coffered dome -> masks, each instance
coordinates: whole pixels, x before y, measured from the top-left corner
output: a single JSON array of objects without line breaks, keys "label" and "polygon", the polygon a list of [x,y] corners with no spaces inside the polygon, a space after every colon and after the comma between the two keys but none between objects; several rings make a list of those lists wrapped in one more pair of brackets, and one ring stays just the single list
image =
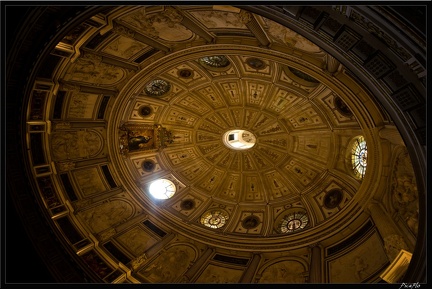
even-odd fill
[{"label": "coffered dome", "polygon": [[[353,23],[361,9],[353,10],[348,24],[337,7],[294,9],[196,5],[174,6],[118,6],[87,9],[55,34],[52,46],[47,48],[34,69],[34,77],[27,89],[23,133],[28,152],[24,158],[37,200],[62,243],[93,280],[114,283],[340,283],[380,282],[383,273],[399,252],[413,253],[418,235],[419,194],[423,194],[423,184],[417,180],[407,149],[419,140],[420,135],[407,145],[396,127],[402,120],[394,120],[395,109],[386,104],[390,95],[422,91],[417,78],[405,92],[390,74],[393,56],[386,58],[367,33]],[[322,16],[320,34],[312,29],[313,10]],[[353,262],[367,263],[366,267],[344,268]],[[408,79],[414,79],[407,68]]]}]

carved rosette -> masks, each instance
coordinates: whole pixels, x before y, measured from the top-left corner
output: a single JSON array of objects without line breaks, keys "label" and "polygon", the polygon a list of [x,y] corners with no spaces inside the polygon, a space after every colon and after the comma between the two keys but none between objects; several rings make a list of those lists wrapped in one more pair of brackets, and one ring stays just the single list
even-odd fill
[{"label": "carved rosette", "polygon": [[238,19],[239,17],[240,22],[246,25],[251,22],[253,18],[252,17],[251,13],[247,12],[243,10],[242,9],[238,15]]}]

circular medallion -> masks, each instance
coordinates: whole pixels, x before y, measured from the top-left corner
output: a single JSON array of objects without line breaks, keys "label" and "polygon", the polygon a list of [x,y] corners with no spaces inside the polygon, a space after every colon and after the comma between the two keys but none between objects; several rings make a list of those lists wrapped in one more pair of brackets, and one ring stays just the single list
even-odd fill
[{"label": "circular medallion", "polygon": [[324,197],[324,206],[327,208],[331,209],[335,208],[341,203],[343,196],[343,192],[339,189],[333,189],[326,193]]},{"label": "circular medallion", "polygon": [[222,210],[216,210],[218,209],[214,210],[208,211],[207,212],[203,214],[200,221],[204,226],[215,229],[220,228],[225,225],[225,224],[228,219],[228,214]]},{"label": "circular medallion", "polygon": [[350,117],[353,115],[351,111],[347,105],[342,101],[340,97],[336,96],[334,99],[334,103],[336,108],[341,114],[345,116]]},{"label": "circular medallion", "polygon": [[151,160],[146,160],[142,163],[142,167],[144,171],[148,172],[152,172],[155,168],[155,163]]},{"label": "circular medallion", "polygon": [[218,56],[209,56],[200,58],[199,61],[201,63],[208,66],[213,67],[219,68],[220,67],[227,67],[230,63],[230,62],[225,56],[221,55],[216,55]]},{"label": "circular medallion", "polygon": [[247,59],[246,62],[251,68],[259,70],[263,69],[267,66],[266,65],[262,60],[258,58],[252,57]]},{"label": "circular medallion", "polygon": [[147,106],[143,106],[139,108],[139,111],[138,109],[140,115],[144,117],[150,116],[153,112],[153,109],[149,106],[145,105]]},{"label": "circular medallion", "polygon": [[150,82],[145,86],[144,90],[148,95],[159,96],[160,96],[166,93],[170,90],[171,86],[170,83],[164,80],[160,79],[157,79]]},{"label": "circular medallion", "polygon": [[195,206],[195,201],[191,199],[186,199],[188,200],[183,200],[180,204],[181,209],[186,210],[190,210],[194,208]]},{"label": "circular medallion", "polygon": [[248,229],[252,229],[258,226],[260,222],[260,219],[256,216],[252,215],[247,217],[242,221],[242,224],[243,228]]},{"label": "circular medallion", "polygon": [[309,221],[307,214],[303,211],[300,211],[296,212],[290,213],[284,216],[279,226],[279,229],[281,233],[291,233],[305,228]]},{"label": "circular medallion", "polygon": [[182,69],[178,71],[178,73],[179,77],[184,78],[191,78],[193,74],[193,72],[189,69]]}]

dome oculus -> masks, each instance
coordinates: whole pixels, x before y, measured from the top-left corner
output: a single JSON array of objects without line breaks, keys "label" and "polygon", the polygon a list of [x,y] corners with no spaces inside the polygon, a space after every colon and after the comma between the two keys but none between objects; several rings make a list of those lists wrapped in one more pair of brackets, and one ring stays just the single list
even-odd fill
[{"label": "dome oculus", "polygon": [[256,138],[254,134],[246,130],[243,130],[238,129],[234,130],[230,130],[226,132],[223,136],[223,141],[226,146],[231,149],[238,150],[244,150],[252,148],[255,144],[256,142]]},{"label": "dome oculus", "polygon": [[175,194],[176,190],[175,184],[171,181],[167,179],[159,179],[157,180],[152,182],[149,187],[149,191],[152,196],[156,199],[168,199],[172,197]]}]

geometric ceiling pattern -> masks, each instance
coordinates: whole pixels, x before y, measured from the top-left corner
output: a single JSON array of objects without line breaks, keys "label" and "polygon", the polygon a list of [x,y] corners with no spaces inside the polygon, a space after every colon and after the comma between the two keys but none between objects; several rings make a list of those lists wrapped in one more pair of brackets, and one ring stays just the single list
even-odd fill
[{"label": "geometric ceiling pattern", "polygon": [[[301,283],[314,281],[345,282],[338,272],[352,262],[361,262],[354,271],[347,271],[346,280],[357,282],[376,280],[377,276],[391,261],[386,234],[379,230],[379,221],[368,210],[371,199],[380,200],[393,180],[384,163],[395,159],[393,145],[389,145],[379,133],[384,123],[392,125],[392,119],[348,69],[324,49],[288,27],[266,17],[231,6],[113,6],[83,21],[63,36],[50,54],[60,58],[50,78],[38,78],[33,82],[26,114],[26,135],[31,176],[37,186],[43,205],[70,248],[99,278],[108,283],[240,283],[266,283],[270,282]],[[352,153],[359,137],[367,142],[367,151],[361,159],[365,174],[355,174]],[[320,277],[312,277],[312,249],[318,242],[322,252]],[[411,237],[398,243],[398,248],[412,250],[417,236],[403,220],[398,222]],[[410,213],[418,198],[416,189],[411,189]],[[412,176],[412,166],[408,163],[405,176]],[[246,149],[228,145],[237,141]],[[155,199],[154,188],[163,196]]]}]

